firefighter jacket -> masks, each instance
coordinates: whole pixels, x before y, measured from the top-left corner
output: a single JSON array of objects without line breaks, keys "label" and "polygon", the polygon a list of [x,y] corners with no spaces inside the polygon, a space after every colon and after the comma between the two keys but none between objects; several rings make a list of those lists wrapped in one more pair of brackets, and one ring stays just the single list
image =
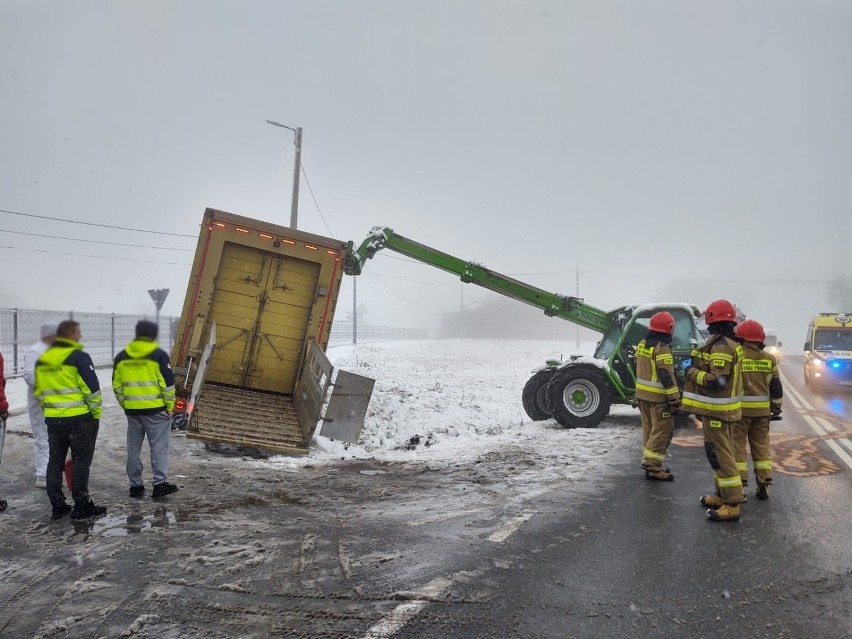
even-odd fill
[{"label": "firefighter jacket", "polygon": [[657,338],[649,336],[639,342],[636,351],[636,399],[657,403],[663,403],[678,404],[680,400],[680,393],[675,381],[673,366],[674,362],[671,347]]},{"label": "firefighter jacket", "polygon": [[773,355],[763,351],[760,344],[745,341],[742,345],[743,355],[741,363],[743,384],[742,411],[743,417],[769,416],[774,412],[780,412],[782,399],[782,390],[779,370]]},{"label": "firefighter jacket", "polygon": [[173,375],[168,356],[151,338],[139,337],[132,341],[115,357],[112,384],[117,400],[127,415],[153,414],[165,410],[169,412],[173,411],[175,403],[175,388]]},{"label": "firefighter jacket", "polygon": [[743,393],[743,385],[741,371],[742,348],[735,340],[721,335],[712,335],[704,345],[691,351],[692,366],[686,370],[683,398],[683,410],[728,422],[738,421],[741,417],[741,397]]},{"label": "firefighter jacket", "polygon": [[37,360],[35,368],[35,384],[34,393],[44,411],[46,426],[74,423],[90,416],[95,419],[100,419],[102,411],[102,397],[98,379],[90,356],[82,350],[84,345],[66,338],[57,338],[51,346]]}]

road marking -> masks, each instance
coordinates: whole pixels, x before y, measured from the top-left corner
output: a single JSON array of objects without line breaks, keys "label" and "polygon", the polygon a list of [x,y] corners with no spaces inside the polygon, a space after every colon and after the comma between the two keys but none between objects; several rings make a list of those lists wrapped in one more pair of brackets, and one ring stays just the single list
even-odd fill
[{"label": "road marking", "polygon": [[473,510],[469,510],[453,511],[437,514],[431,516],[409,521],[407,525],[414,526],[426,525],[430,524],[439,523],[460,517],[466,516],[485,511],[485,509],[475,509]]},{"label": "road marking", "polygon": [[534,513],[524,513],[513,518],[503,526],[488,537],[488,541],[500,543],[504,541],[511,535],[518,530],[521,525],[532,517]]},{"label": "road marking", "polygon": [[790,398],[793,405],[800,410],[801,415],[817,434],[821,436],[828,445],[852,471],[852,456],[845,451],[838,441],[852,451],[852,442],[847,438],[841,438],[833,439],[826,436],[838,429],[826,419],[810,413],[817,413],[816,409],[790,384],[785,375],[781,373],[782,384],[786,393]]},{"label": "road marking", "polygon": [[453,580],[443,577],[439,577],[430,582],[417,592],[405,594],[413,599],[401,604],[385,615],[383,619],[368,629],[367,633],[363,639],[387,639],[395,634],[427,605],[430,600],[434,600],[452,585]]}]

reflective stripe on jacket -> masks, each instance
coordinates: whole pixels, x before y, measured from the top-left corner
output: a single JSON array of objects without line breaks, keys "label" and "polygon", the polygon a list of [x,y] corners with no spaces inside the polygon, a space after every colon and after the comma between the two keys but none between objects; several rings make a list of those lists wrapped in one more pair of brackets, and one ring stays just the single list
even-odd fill
[{"label": "reflective stripe on jacket", "polygon": [[659,342],[648,347],[645,338],[638,343],[636,351],[636,399],[649,401],[654,403],[675,402],[680,399],[680,393],[674,380],[673,359],[672,351],[669,345]]},{"label": "reflective stripe on jacket", "polygon": [[121,352],[115,358],[112,384],[117,400],[127,414],[149,414],[166,410],[170,412],[174,409],[175,399],[175,386],[168,356],[152,339],[143,337],[134,340]]},{"label": "reflective stripe on jacket", "polygon": [[741,371],[742,348],[732,339],[719,335],[714,335],[701,347],[692,351],[693,366],[687,370],[682,404],[684,410],[728,422],[738,421],[741,417],[743,386]]},{"label": "reflective stripe on jacket", "polygon": [[46,425],[56,425],[76,422],[85,417],[90,416],[95,419],[100,419],[102,412],[102,398],[99,384],[91,358],[83,350],[83,345],[66,338],[57,338],[52,345],[37,360],[35,368],[35,383],[34,394],[44,411]]},{"label": "reflective stripe on jacket", "polygon": [[741,363],[743,383],[742,416],[770,416],[772,407],[781,408],[781,398],[771,398],[770,388],[773,378],[780,380],[779,370],[776,361],[772,355],[762,350],[759,345],[751,342],[744,342],[742,346],[743,358]]}]

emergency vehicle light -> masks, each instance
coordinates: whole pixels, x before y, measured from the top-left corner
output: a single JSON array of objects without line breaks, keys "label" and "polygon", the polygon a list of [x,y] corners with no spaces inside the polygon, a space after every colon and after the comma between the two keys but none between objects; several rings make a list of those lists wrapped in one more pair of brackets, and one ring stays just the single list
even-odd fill
[{"label": "emergency vehicle light", "polygon": [[830,366],[834,369],[839,369],[841,366],[841,362],[839,361],[832,361],[831,363],[830,361]]}]

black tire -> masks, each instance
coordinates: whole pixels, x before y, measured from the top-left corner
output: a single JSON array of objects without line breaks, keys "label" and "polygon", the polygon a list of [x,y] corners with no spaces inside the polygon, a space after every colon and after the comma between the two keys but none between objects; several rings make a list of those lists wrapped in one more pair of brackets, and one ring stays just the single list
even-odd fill
[{"label": "black tire", "polygon": [[534,421],[543,421],[551,418],[551,414],[547,402],[547,397],[546,388],[556,372],[556,368],[548,368],[536,372],[526,383],[522,392],[522,403],[525,411],[530,419]]},{"label": "black tire", "polygon": [[570,364],[557,370],[547,387],[547,400],[553,417],[561,425],[568,428],[594,428],[608,415],[611,403],[611,393],[609,381],[599,368],[590,365]]}]

